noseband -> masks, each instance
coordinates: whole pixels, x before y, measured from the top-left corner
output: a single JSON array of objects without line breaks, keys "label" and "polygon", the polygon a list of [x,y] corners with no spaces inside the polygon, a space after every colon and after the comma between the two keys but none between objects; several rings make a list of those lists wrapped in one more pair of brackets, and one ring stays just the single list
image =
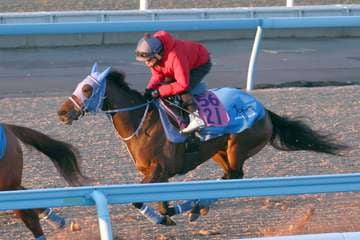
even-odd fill
[{"label": "noseband", "polygon": [[79,113],[80,118],[84,116],[86,113],[84,110],[84,107],[81,107],[71,95],[68,99],[74,104],[75,108],[80,114]]}]

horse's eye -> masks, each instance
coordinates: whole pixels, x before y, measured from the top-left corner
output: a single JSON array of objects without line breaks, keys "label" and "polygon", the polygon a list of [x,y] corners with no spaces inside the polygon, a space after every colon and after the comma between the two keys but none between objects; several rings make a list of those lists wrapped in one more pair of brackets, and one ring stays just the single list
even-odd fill
[{"label": "horse's eye", "polygon": [[86,98],[90,98],[92,96],[93,88],[89,85],[87,84],[83,86],[82,90],[83,94]]}]

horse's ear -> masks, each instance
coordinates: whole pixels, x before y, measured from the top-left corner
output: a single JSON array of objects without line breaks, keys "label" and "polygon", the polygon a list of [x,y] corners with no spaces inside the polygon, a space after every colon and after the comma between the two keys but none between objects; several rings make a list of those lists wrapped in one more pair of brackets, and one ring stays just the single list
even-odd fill
[{"label": "horse's ear", "polygon": [[111,66],[109,67],[102,72],[98,77],[97,79],[100,81],[106,78],[106,77],[109,73],[111,69]]},{"label": "horse's ear", "polygon": [[97,65],[98,67],[97,62],[95,62],[92,67],[91,72],[91,74],[99,72],[97,70]]}]

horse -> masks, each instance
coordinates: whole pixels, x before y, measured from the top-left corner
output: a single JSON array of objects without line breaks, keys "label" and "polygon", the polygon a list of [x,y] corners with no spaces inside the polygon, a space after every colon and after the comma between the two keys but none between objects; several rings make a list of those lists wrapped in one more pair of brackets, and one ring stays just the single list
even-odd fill
[{"label": "horse", "polygon": [[[25,190],[22,185],[23,163],[23,153],[20,141],[24,144],[32,147],[49,157],[54,164],[59,173],[62,175],[69,185],[74,186],[82,186],[88,180],[81,172],[78,162],[79,153],[77,149],[71,145],[62,141],[57,140],[46,135],[40,132],[23,126],[19,126],[10,124],[0,123],[0,191]],[[57,214],[49,208],[45,209],[35,209],[13,210],[16,216],[21,219],[26,226],[32,233],[36,240],[41,240],[46,239],[40,224],[40,219],[46,219],[53,227],[62,228],[65,226],[65,219]]]},{"label": "horse", "polygon": [[[142,173],[144,177],[142,183],[166,182],[172,177],[178,174],[185,174],[211,158],[222,168],[224,173],[221,179],[241,179],[244,175],[243,166],[245,161],[256,154],[268,144],[279,150],[288,151],[295,151],[302,150],[337,155],[348,147],[338,142],[330,135],[314,130],[301,119],[281,116],[265,108],[261,117],[255,120],[253,125],[238,133],[227,133],[206,141],[200,142],[197,157],[189,161],[186,157],[186,147],[184,142],[175,143],[166,138],[165,129],[162,125],[160,113],[154,105],[154,101],[146,101],[142,93],[129,87],[123,72],[108,68],[102,72],[97,71],[97,65],[93,64],[90,75],[78,84],[72,95],[58,107],[58,116],[60,121],[70,125],[76,120],[80,119],[89,112],[104,113],[109,117],[117,134],[125,143],[138,171]],[[155,223],[167,225],[175,224],[169,216],[183,212],[176,207],[170,207],[167,202],[159,202],[160,218],[143,203],[132,203],[143,214]],[[191,209],[190,220],[195,220],[202,211],[205,215],[208,209],[200,206],[198,202],[192,202],[181,206],[187,210]]]}]

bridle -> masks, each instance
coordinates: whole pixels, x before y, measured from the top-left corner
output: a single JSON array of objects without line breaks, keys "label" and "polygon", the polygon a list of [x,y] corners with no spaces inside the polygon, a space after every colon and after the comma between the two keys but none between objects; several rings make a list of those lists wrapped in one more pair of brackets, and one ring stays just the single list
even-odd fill
[{"label": "bridle", "polygon": [[[79,114],[80,119],[88,113],[92,113],[94,114],[99,113],[103,113],[107,115],[111,122],[111,114],[122,112],[127,112],[139,109],[146,106],[146,108],[144,112],[140,122],[135,131],[129,136],[125,138],[119,135],[114,126],[112,121],[112,125],[119,138],[124,141],[128,141],[135,136],[137,136],[141,128],[144,123],[146,116],[149,110],[149,106],[152,101],[129,107],[121,108],[106,110],[102,110],[101,107],[106,96],[104,96],[105,92],[105,85],[100,83],[93,77],[90,74],[85,80],[90,81],[96,84],[98,88],[104,88],[99,90],[94,91],[94,94],[89,98],[87,103],[80,104],[74,99],[74,95],[75,96],[80,99],[82,98],[75,94],[76,90],[73,95],[68,98],[74,105],[75,109]],[[95,104],[97,107],[91,107],[90,103],[91,104]],[[94,88],[94,85],[90,84],[93,88]],[[95,98],[95,102],[91,101]],[[101,96],[97,95],[101,93]]]},{"label": "bridle", "polygon": [[72,102],[75,107],[76,111],[79,112],[79,118],[81,118],[86,115],[86,111],[84,111],[84,106],[82,107],[79,105],[73,97],[74,96],[70,96],[68,99]]},{"label": "bridle", "polygon": [[124,141],[128,141],[129,140],[135,136],[137,136],[144,122],[149,109],[150,103],[151,102],[147,102],[142,104],[133,106],[131,107],[114,109],[105,111],[101,110],[100,112],[105,113],[111,122],[111,115],[112,113],[125,112],[136,110],[145,106],[146,106],[146,108],[144,112],[140,122],[138,126],[134,132],[129,136],[124,138],[125,137],[120,136],[120,135],[116,130],[113,123],[112,124],[113,127],[119,138]]}]

